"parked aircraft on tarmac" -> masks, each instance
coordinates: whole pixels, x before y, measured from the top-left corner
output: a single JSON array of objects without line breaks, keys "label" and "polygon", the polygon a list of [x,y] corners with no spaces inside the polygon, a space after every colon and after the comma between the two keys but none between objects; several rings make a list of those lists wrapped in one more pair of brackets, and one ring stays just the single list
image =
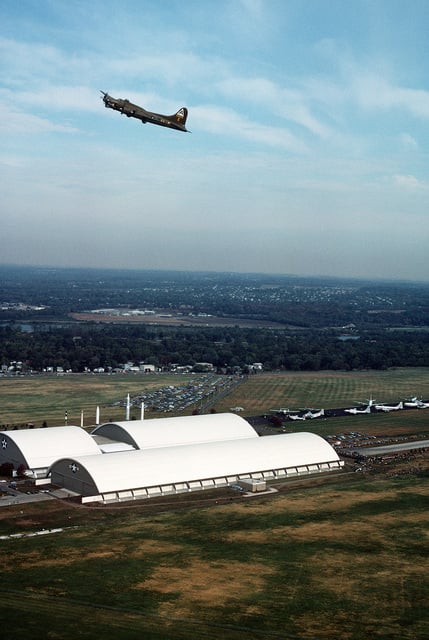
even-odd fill
[{"label": "parked aircraft on tarmac", "polygon": [[358,404],[362,406],[365,406],[365,409],[360,409],[356,407],[355,407],[343,410],[347,413],[355,415],[358,414],[364,414],[371,413],[371,408],[376,405],[376,400],[372,398],[371,394],[370,398],[363,402],[361,401],[356,401],[356,404]]},{"label": "parked aircraft on tarmac", "polygon": [[398,410],[402,410],[403,408],[403,403],[402,401],[397,404],[398,405],[392,406],[391,406],[383,404],[376,404],[374,408],[378,411],[388,412]]},{"label": "parked aircraft on tarmac", "polygon": [[102,99],[106,108],[110,108],[124,114],[128,117],[132,117],[141,120],[143,124],[150,123],[186,132],[188,131],[185,126],[188,113],[186,106],[181,108],[174,114],[168,116],[148,111],[141,107],[132,103],[127,99],[115,99],[106,92],[100,91],[103,95]]},{"label": "parked aircraft on tarmac", "polygon": [[422,408],[429,408],[429,403],[426,403],[416,397],[413,397],[403,403],[405,407]]},{"label": "parked aircraft on tarmac", "polygon": [[314,411],[314,412],[310,409],[304,414],[304,418],[313,419],[321,417],[325,415],[324,409],[320,409],[319,411]]},{"label": "parked aircraft on tarmac", "polygon": [[[306,414],[301,414],[304,409],[297,410],[293,410],[288,408],[284,408],[276,408],[270,409],[270,413],[282,414],[286,417],[292,420],[304,420],[310,417],[310,411]],[[318,417],[316,414],[312,417]],[[300,414],[302,415],[296,415]]]},{"label": "parked aircraft on tarmac", "polygon": [[375,405],[376,404],[376,400],[372,398],[372,396],[369,397],[371,398],[364,400],[366,401],[357,401],[356,404],[358,404],[371,407]]},{"label": "parked aircraft on tarmac", "polygon": [[371,413],[371,405],[369,403],[365,409],[359,409],[355,407],[343,410],[347,413],[355,415],[358,414],[367,414]]}]

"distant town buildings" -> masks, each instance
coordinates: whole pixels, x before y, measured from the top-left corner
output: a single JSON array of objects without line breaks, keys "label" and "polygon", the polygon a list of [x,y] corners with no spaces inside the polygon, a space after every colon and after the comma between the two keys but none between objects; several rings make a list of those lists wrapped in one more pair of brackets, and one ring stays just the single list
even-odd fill
[{"label": "distant town buildings", "polygon": [[20,302],[0,302],[0,311],[40,311],[48,308],[47,306],[41,305],[32,305]]}]

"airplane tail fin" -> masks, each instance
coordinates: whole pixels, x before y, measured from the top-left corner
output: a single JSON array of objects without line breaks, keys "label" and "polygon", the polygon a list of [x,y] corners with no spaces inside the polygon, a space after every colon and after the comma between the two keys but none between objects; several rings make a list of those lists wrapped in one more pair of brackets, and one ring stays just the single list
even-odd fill
[{"label": "airplane tail fin", "polygon": [[174,119],[180,124],[185,125],[186,123],[187,118],[188,114],[188,109],[185,107],[181,107],[174,116]]},{"label": "airplane tail fin", "polygon": [[185,127],[186,122],[188,114],[188,109],[185,107],[181,107],[174,115],[168,116],[168,119],[173,122],[177,124],[182,130],[187,131]]}]

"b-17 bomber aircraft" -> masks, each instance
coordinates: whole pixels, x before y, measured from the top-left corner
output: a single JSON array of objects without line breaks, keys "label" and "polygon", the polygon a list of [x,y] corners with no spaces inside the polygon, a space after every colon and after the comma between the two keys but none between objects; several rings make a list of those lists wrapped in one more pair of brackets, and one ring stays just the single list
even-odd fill
[{"label": "b-17 bomber aircraft", "polygon": [[101,91],[103,95],[102,99],[106,108],[110,108],[124,114],[128,117],[132,117],[141,120],[143,124],[148,123],[170,128],[185,132],[189,131],[185,127],[188,111],[186,107],[182,107],[173,115],[164,115],[148,111],[141,107],[132,103],[127,99],[118,99],[114,98],[105,92]]}]

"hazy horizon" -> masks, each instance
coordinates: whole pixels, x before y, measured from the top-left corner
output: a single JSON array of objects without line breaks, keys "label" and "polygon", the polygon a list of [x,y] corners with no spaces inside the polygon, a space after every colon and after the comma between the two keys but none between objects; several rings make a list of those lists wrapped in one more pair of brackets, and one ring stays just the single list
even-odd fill
[{"label": "hazy horizon", "polygon": [[152,272],[162,274],[185,274],[223,276],[245,276],[261,278],[278,278],[315,281],[319,280],[347,282],[367,282],[393,284],[410,284],[425,285],[429,284],[429,280],[409,279],[364,277],[318,274],[308,274],[253,271],[229,271],[198,269],[180,269],[141,267],[124,267],[68,265],[12,263],[0,263],[0,270],[4,268],[17,269],[36,269],[50,271],[68,270],[73,271],[86,271],[99,272],[108,271],[115,272],[150,273]]}]

